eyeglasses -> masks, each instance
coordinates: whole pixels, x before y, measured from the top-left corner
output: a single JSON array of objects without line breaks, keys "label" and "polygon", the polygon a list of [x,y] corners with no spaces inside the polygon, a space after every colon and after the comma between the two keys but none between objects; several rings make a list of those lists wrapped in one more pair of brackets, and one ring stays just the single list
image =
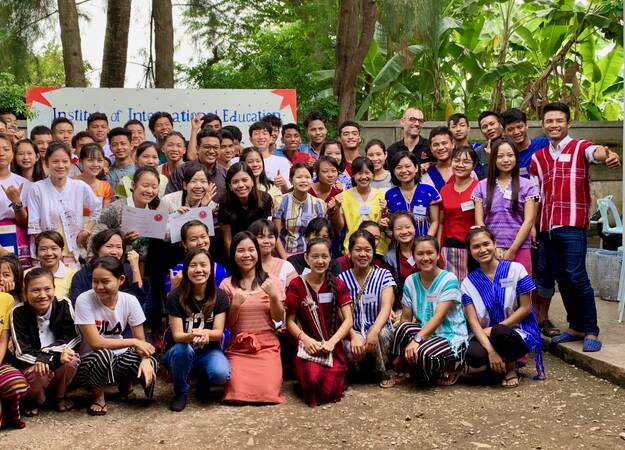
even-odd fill
[{"label": "eyeglasses", "polygon": [[213,151],[217,152],[220,148],[220,146],[210,145],[201,145],[200,148],[207,151]]},{"label": "eyeglasses", "polygon": [[473,165],[473,161],[471,160],[464,160],[458,159],[454,159],[453,158],[452,163],[459,166],[471,166]]},{"label": "eyeglasses", "polygon": [[405,120],[411,123],[419,123],[423,124],[425,122],[424,118],[410,117],[406,117]]}]

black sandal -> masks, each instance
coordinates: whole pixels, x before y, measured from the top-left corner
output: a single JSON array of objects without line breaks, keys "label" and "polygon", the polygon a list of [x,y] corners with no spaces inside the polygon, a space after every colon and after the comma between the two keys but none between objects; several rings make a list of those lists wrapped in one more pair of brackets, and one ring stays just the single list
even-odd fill
[{"label": "black sandal", "polygon": [[539,323],[539,329],[541,333],[547,337],[553,337],[557,336],[561,334],[561,332],[551,321],[547,319]]},{"label": "black sandal", "polygon": [[[107,414],[107,403],[105,403],[101,404],[97,402],[93,402],[87,409],[87,413],[92,416],[103,416]],[[96,407],[100,408],[99,411]]]}]

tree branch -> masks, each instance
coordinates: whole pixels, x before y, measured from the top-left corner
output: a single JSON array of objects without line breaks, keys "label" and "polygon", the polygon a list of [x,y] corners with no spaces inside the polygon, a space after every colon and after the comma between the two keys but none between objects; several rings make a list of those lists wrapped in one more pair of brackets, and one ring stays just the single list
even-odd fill
[{"label": "tree branch", "polygon": [[[40,22],[51,17],[52,16],[59,13],[57,8],[49,13],[28,24],[21,28],[17,30],[18,33],[22,33],[21,32],[30,28]],[[83,1],[76,2],[76,6],[79,6],[85,3],[92,1],[93,0],[81,0]]]},{"label": "tree branch", "polygon": [[526,111],[533,99],[537,94],[541,86],[547,79],[553,71],[557,64],[561,62],[571,48],[577,41],[577,39],[586,27],[586,19],[591,10],[591,4],[582,18],[576,30],[570,37],[568,41],[563,45],[540,75],[534,82],[530,82],[530,87],[528,92],[525,96],[519,108]]}]

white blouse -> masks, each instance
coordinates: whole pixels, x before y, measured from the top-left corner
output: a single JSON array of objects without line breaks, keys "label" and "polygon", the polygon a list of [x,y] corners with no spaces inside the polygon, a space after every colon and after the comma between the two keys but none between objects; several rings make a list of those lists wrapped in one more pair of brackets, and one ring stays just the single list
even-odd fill
[{"label": "white blouse", "polygon": [[57,230],[62,227],[70,251],[78,258],[78,246],[76,242],[76,238],[81,230],[83,223],[83,207],[87,207],[90,211],[89,220],[97,221],[102,209],[102,200],[96,196],[91,187],[81,180],[76,180],[68,178],[62,191],[58,192],[50,180],[46,178],[33,184],[28,197],[29,216],[28,221],[28,235],[36,235],[49,230]]}]

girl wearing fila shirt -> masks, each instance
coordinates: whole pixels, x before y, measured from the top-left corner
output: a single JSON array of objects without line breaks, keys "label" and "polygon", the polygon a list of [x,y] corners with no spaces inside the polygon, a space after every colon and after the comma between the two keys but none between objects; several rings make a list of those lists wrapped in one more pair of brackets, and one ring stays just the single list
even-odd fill
[{"label": "girl wearing fila shirt", "polygon": [[[76,384],[91,390],[92,402],[86,412],[91,415],[105,415],[108,410],[104,393],[104,387],[111,384],[118,384],[121,400],[128,400],[134,397],[132,382],[138,379],[143,386],[146,397],[152,398],[156,378],[157,362],[154,356],[154,347],[146,342],[143,327],[145,316],[138,300],[133,296],[119,290],[125,280],[123,264],[116,258],[108,256],[97,258],[92,265],[92,289],[80,295],[76,300],[75,315],[75,322],[79,327],[82,337],[80,352],[81,362],[76,375]],[[132,338],[124,338],[123,333],[127,325],[131,327]]]}]

